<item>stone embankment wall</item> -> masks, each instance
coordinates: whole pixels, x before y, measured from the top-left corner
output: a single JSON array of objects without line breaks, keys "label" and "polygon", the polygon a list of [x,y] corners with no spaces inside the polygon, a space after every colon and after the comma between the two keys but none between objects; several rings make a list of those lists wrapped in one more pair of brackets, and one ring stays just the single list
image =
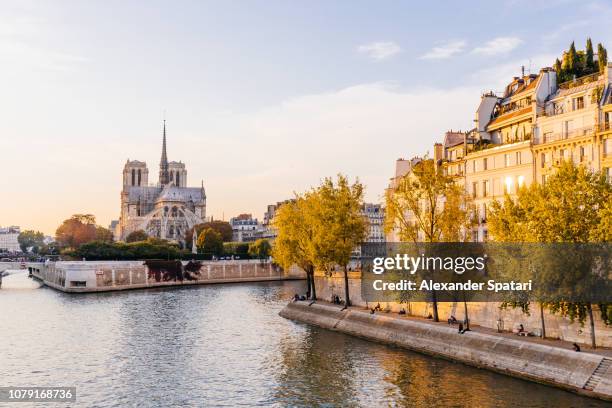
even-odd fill
[{"label": "stone embankment wall", "polygon": [[548,384],[603,399],[612,400],[612,369],[611,360],[598,355],[583,352],[579,353],[569,350],[536,343],[476,332],[469,332],[462,335],[458,334],[456,328],[411,320],[384,314],[372,314],[352,308],[344,311],[333,305],[315,303],[310,306],[308,302],[291,302],[279,313],[283,317],[360,337],[410,349],[432,355],[446,358],[503,373]]},{"label": "stone embankment wall", "polygon": [[[539,333],[541,326],[539,306],[535,304],[531,305],[530,315],[525,314],[519,309],[513,309],[499,310],[500,303],[494,302],[477,302],[468,304],[468,315],[472,323],[485,327],[498,329],[498,320],[502,322],[504,330],[509,331],[522,324],[528,332]],[[547,337],[585,344],[590,344],[590,328],[588,322],[583,325],[576,321],[572,323],[570,319],[549,313],[545,308],[544,317]],[[334,273],[332,277],[318,274],[315,278],[317,297],[329,302],[333,294],[344,298],[344,279],[342,273]],[[424,302],[399,303],[395,302],[381,302],[381,306],[395,312],[403,308],[412,316],[426,317],[432,313],[432,304]],[[612,347],[612,327],[607,326],[601,319],[599,309],[594,311],[596,345],[603,347]],[[352,304],[356,306],[370,307],[375,306],[362,298],[360,273],[353,272],[349,274],[349,292]],[[439,302],[438,309],[440,320],[446,321],[451,315],[460,320],[465,318],[463,302]]]},{"label": "stone embankment wall", "polygon": [[67,292],[95,292],[167,286],[174,286],[218,283],[263,281],[297,279],[302,279],[306,276],[297,269],[284,270],[268,262],[264,262],[248,260],[205,262],[153,261],[90,261],[31,263],[27,264],[28,270],[37,278],[41,280],[50,287]]}]

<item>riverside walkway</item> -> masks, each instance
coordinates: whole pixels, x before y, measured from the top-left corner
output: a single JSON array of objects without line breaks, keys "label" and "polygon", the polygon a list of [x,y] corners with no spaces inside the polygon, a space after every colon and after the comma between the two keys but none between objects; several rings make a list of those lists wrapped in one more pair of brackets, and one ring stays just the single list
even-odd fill
[{"label": "riverside walkway", "polygon": [[363,307],[350,307],[345,310],[342,306],[320,301],[312,304],[306,301],[297,301],[288,304],[279,314],[283,317],[379,342],[406,348],[427,354],[457,361],[509,375],[547,384],[589,396],[612,401],[612,350],[604,348],[594,350],[581,345],[582,352],[575,352],[572,348],[572,343],[566,341],[519,336],[514,334],[471,325],[472,330],[460,335],[457,325],[452,326],[445,322],[434,322],[428,319],[382,311],[373,313]]}]

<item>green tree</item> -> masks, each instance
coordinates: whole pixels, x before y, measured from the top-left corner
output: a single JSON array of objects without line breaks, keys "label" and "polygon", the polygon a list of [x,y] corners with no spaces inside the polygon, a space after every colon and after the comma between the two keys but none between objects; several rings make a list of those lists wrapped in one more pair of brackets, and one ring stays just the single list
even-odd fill
[{"label": "green tree", "polygon": [[603,73],[607,65],[607,51],[603,44],[599,43],[598,44],[597,48],[598,48],[597,54],[598,52],[598,63],[599,73]]},{"label": "green tree", "polygon": [[44,235],[42,232],[31,230],[26,230],[21,232],[18,236],[18,241],[20,248],[22,252],[27,252],[29,247],[34,254],[39,253],[40,249],[44,246]]},{"label": "green tree", "polygon": [[209,255],[217,256],[222,255],[223,251],[223,242],[221,234],[211,228],[206,228],[199,234],[197,242],[198,249],[201,253]]},{"label": "green tree", "polygon": [[145,231],[141,230],[136,230],[127,235],[126,240],[124,240],[128,243],[136,242],[145,241],[149,238]]},{"label": "green tree", "polygon": [[96,226],[96,231],[95,240],[97,241],[112,242],[114,238],[113,233],[108,229],[104,227],[100,226]]},{"label": "green tree", "polygon": [[596,70],[594,62],[594,52],[591,38],[588,38],[586,43],[585,58],[585,66],[586,74],[590,74],[596,72]]},{"label": "green tree", "polygon": [[319,267],[325,268],[330,265],[338,265],[342,267],[344,272],[345,300],[346,307],[351,306],[349,289],[348,266],[350,262],[351,254],[357,246],[363,242],[367,233],[367,222],[361,211],[363,204],[364,187],[358,180],[351,184],[346,176],[338,175],[336,183],[330,178],[326,178],[317,191],[317,223],[316,246],[320,249],[319,254],[315,262]]},{"label": "green tree", "polygon": [[[441,242],[464,241],[474,222],[472,203],[463,190],[454,182],[454,178],[445,174],[432,159],[426,158],[414,166],[411,172],[400,179],[395,189],[387,191],[386,198],[386,207],[385,228],[386,232],[395,232],[399,237],[400,241],[421,242]],[[439,321],[436,294],[434,290],[432,293],[434,321]]]},{"label": "green tree", "polygon": [[579,59],[578,54],[576,50],[574,40],[572,42],[566,56],[565,63],[566,63],[565,67],[565,71],[572,75],[578,75],[579,63]]},{"label": "green tree", "polygon": [[[609,207],[612,196],[612,187],[601,173],[594,173],[581,166],[576,166],[570,161],[564,161],[544,185],[534,184],[520,191],[516,201],[506,198],[504,204],[492,203],[488,220],[489,232],[496,241],[515,242],[570,243],[583,243],[597,241],[607,241],[610,233],[601,229],[612,224],[612,212]],[[591,343],[595,348],[595,336],[592,304],[588,302],[573,302],[556,301],[547,303],[550,310],[572,318],[577,317],[582,324],[588,316],[591,329]],[[557,281],[556,286],[560,289],[575,292],[588,293],[593,285],[600,285],[597,281],[576,273],[555,277]],[[603,315],[609,305],[599,305]],[[551,294],[541,293],[541,298],[546,298]],[[554,277],[548,276],[544,279],[549,280]],[[541,315],[544,306],[541,302]]]},{"label": "green tree", "polygon": [[271,245],[267,239],[259,239],[249,245],[248,250],[248,254],[253,258],[262,259],[262,260],[269,257],[271,252]]},{"label": "green tree", "polygon": [[[206,228],[210,228],[220,233],[224,242],[232,242],[232,228],[229,222],[218,220],[213,220],[213,221],[197,224],[195,228],[198,234]],[[193,228],[192,228],[185,232],[185,240],[187,248],[191,249],[192,242],[193,238]]]}]

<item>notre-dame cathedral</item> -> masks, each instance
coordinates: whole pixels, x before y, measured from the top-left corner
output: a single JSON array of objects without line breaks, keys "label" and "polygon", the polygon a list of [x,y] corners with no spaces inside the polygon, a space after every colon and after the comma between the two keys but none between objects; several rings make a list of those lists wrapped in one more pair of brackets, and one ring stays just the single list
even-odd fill
[{"label": "notre-dame cathedral", "polygon": [[185,242],[185,233],[198,224],[204,222],[206,211],[206,196],[203,184],[199,187],[187,187],[187,171],[184,163],[172,161],[168,163],[166,147],[166,124],[164,120],[163,127],[163,140],[158,183],[148,185],[148,169],[146,163],[137,160],[127,161],[123,170],[123,187],[121,193],[121,214],[114,231],[116,240],[124,240],[132,231],[143,230],[151,237],[161,238],[176,242],[183,246]]}]

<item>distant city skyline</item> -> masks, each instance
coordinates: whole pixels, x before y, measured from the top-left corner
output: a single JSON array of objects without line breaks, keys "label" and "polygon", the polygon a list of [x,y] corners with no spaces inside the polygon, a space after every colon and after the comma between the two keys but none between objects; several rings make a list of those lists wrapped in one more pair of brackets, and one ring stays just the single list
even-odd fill
[{"label": "distant city skyline", "polygon": [[0,4],[0,113],[0,156],[2,160],[0,225],[16,225],[53,235],[58,224],[75,213],[92,213],[103,227],[118,217],[123,164],[128,159],[146,161],[149,169],[158,169],[164,110],[168,129],[168,160],[182,160],[188,167],[189,185],[198,186],[203,179],[208,197],[207,216],[225,220],[244,212],[261,219],[268,205],[288,198],[340,172],[365,183],[367,202],[379,202],[393,170],[394,159],[423,154],[450,129],[470,129],[482,91],[498,91],[524,68],[533,72],[552,64],[573,39],[581,50],[588,38],[612,47],[612,5],[604,1],[515,1],[449,3],[439,7],[416,3],[326,2],[291,3],[276,1],[234,3],[218,2],[89,2],[65,1],[58,3],[7,1]]}]

